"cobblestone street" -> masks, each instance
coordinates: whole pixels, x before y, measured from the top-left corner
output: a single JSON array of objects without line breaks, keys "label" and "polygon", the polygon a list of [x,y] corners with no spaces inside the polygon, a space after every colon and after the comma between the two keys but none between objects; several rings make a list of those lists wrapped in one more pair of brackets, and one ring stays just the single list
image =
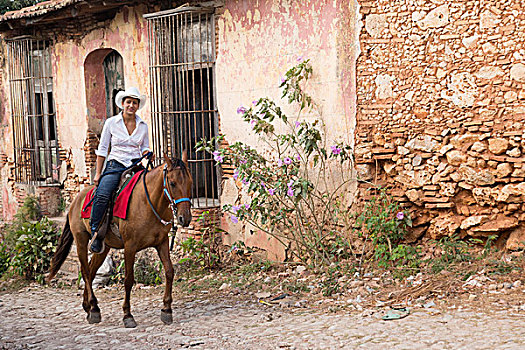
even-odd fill
[{"label": "cobblestone street", "polygon": [[408,317],[399,320],[385,321],[381,319],[382,313],[367,309],[357,312],[318,310],[310,308],[284,308],[259,304],[255,298],[249,301],[230,298],[208,298],[201,294],[186,300],[174,300],[174,323],[169,326],[163,325],[159,317],[163,289],[158,288],[135,290],[132,295],[132,311],[138,324],[136,329],[123,328],[121,307],[123,291],[107,289],[96,291],[102,313],[102,323],[90,326],[85,320],[85,314],[81,307],[81,296],[75,289],[46,288],[34,285],[19,291],[0,295],[0,349],[177,349],[181,348],[204,349],[452,349],[516,349],[525,347],[525,328],[523,324],[523,315],[508,310],[498,311],[470,311],[457,307],[431,314],[427,309],[414,308]]}]

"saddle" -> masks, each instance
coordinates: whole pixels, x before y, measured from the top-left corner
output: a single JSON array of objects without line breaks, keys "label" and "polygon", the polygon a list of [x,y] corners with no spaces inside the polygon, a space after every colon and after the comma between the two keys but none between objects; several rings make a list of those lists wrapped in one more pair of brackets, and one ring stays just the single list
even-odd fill
[{"label": "saddle", "polygon": [[[113,194],[109,202],[103,217],[100,223],[97,231],[100,238],[104,239],[111,226],[113,217],[113,212],[115,201],[120,192],[125,188],[128,183],[136,173],[140,171],[145,169],[142,164],[139,164],[125,171],[121,174],[119,185],[116,190]],[[121,240],[120,235],[116,229],[114,231]]]}]

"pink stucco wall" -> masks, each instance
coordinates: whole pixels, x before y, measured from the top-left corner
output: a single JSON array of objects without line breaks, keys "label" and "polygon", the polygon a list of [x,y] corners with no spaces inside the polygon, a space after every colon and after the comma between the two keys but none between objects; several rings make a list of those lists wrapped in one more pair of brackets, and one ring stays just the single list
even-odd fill
[{"label": "pink stucco wall", "polygon": [[86,100],[86,109],[88,120],[88,127],[96,130],[97,135],[103,126],[103,122],[106,118],[106,108],[107,104],[105,87],[106,83],[105,80],[103,63],[105,58],[113,49],[102,48],[104,49],[98,49],[88,54],[84,62],[84,77]]},{"label": "pink stucco wall", "polygon": [[[87,106],[92,106],[93,101],[86,101],[85,61],[89,54],[100,49],[114,49],[122,56],[126,87],[135,86],[144,94],[149,95],[147,38],[146,23],[142,16],[145,10],[142,6],[129,8],[125,7],[116,16],[109,26],[92,31],[79,42],[74,41],[58,42],[53,48],[53,55],[54,91],[56,98],[58,132],[63,147],[67,150],[71,150],[74,170],[79,176],[86,176],[85,157],[83,149],[89,124],[89,112]],[[148,103],[140,112],[141,117],[150,123],[150,107]],[[101,86],[101,92],[105,86]],[[97,96],[95,93],[89,96]],[[100,119],[101,125],[104,120]]]},{"label": "pink stucco wall", "polygon": [[[85,66],[86,58],[93,52],[101,49],[116,50],[123,57],[123,66],[126,86],[136,86],[144,94],[149,95],[147,34],[146,23],[142,16],[146,10],[145,6],[130,7],[123,7],[107,27],[93,30],[80,40],[57,41],[51,48],[53,76],[53,86],[56,108],[58,136],[61,144],[66,153],[71,155],[71,164],[73,173],[81,178],[89,175],[86,170],[84,149],[89,123],[89,107],[95,104],[104,105],[105,101],[86,101],[86,77]],[[8,84],[1,84],[0,89],[0,136],[2,140],[0,147],[0,153],[8,156],[10,163],[1,167],[0,188],[3,200],[2,217],[7,220],[11,219],[17,208],[17,204],[12,185],[8,183],[9,171],[13,164],[12,128],[10,124],[9,93]],[[150,124],[150,108],[148,104],[141,111],[140,115]],[[88,94],[96,100],[103,96],[104,84],[100,84],[98,93]],[[3,82],[7,83],[7,71],[2,71]],[[87,71],[88,78],[93,71]],[[101,125],[104,120],[100,119]]]},{"label": "pink stucco wall", "polygon": [[[256,98],[266,96],[279,100],[280,94],[278,86],[286,70],[302,59],[310,59],[314,70],[314,75],[308,89],[315,99],[321,106],[322,118],[327,122],[330,138],[351,141],[355,120],[351,95],[355,96],[355,85],[352,81],[352,42],[354,38],[347,32],[354,33],[356,4],[346,1],[320,0],[311,1],[271,0],[245,1],[227,1],[223,12],[218,18],[217,95],[223,131],[232,138],[252,142],[252,136],[239,127],[239,120],[235,110],[241,105],[247,105]],[[293,109],[288,109],[289,114],[293,115]]]},{"label": "pink stucco wall", "polygon": [[[13,139],[11,131],[11,109],[9,97],[9,86],[7,66],[0,68],[0,193],[0,198],[2,203],[0,215],[0,219],[11,220],[16,213],[17,207],[17,203],[8,183],[10,173],[9,162],[5,162],[7,158],[12,161]],[[2,40],[0,44],[0,60],[6,63],[7,48]]]},{"label": "pink stucco wall", "polygon": [[[319,113],[304,114],[301,118],[321,118],[325,123],[327,140],[343,141],[350,144],[354,143],[356,91],[355,78],[355,62],[359,53],[358,36],[359,32],[358,5],[356,1],[331,0],[306,0],[302,1],[282,0],[232,0],[226,1],[223,11],[217,16],[218,32],[218,51],[216,67],[217,99],[221,122],[221,131],[229,142],[242,141],[258,148],[265,147],[254,136],[249,125],[242,122],[236,111],[239,106],[247,106],[258,97],[268,97],[280,102],[281,92],[278,87],[286,71],[301,60],[310,59],[314,72],[307,89],[320,108]],[[251,245],[274,250],[274,257],[283,257],[282,253],[276,251],[277,244],[262,233],[255,234],[247,233],[248,229],[239,224],[224,223],[228,228],[227,242],[242,240]],[[233,203],[239,197],[233,179],[228,179],[221,198],[222,204]],[[281,106],[290,118],[296,116],[297,111],[282,101]]]}]

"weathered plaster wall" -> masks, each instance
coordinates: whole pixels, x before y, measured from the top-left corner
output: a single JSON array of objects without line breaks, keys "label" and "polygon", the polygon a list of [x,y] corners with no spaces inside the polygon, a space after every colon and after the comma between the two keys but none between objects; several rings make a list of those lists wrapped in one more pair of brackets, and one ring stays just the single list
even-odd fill
[{"label": "weathered plaster wall", "polygon": [[[254,99],[266,96],[278,101],[280,97],[279,83],[286,71],[302,59],[310,59],[314,70],[314,76],[308,88],[312,95],[322,108],[322,116],[328,122],[328,131],[332,137],[350,140],[351,123],[343,108],[343,95],[341,91],[341,68],[338,61],[338,40],[341,5],[334,1],[297,1],[281,0],[245,1],[226,1],[223,13],[218,16],[218,20],[217,91],[218,104],[221,115],[221,127],[227,138],[253,143],[253,135],[246,132],[246,128],[239,128],[239,118],[235,112],[240,105],[249,105]],[[294,110],[286,108],[290,115],[294,115]]]},{"label": "weathered plaster wall", "polygon": [[[149,95],[147,38],[146,23],[141,16],[147,11],[146,6],[123,7],[114,19],[103,25],[93,26],[94,30],[74,39],[61,35],[57,36],[51,47],[53,71],[53,89],[56,107],[58,138],[60,143],[62,163],[60,173],[65,188],[62,194],[68,200],[86,184],[91,182],[85,160],[91,158],[85,151],[92,151],[95,134],[89,131],[89,106],[98,105],[105,106],[105,100],[86,101],[86,84],[84,64],[89,54],[100,49],[114,49],[122,55],[126,86],[136,86],[144,94]],[[23,191],[17,191],[12,180],[13,156],[12,132],[8,100],[9,88],[7,84],[2,83],[0,89],[0,134],[2,141],[0,148],[0,184],[2,203],[2,219],[11,220],[15,212],[24,195]],[[148,103],[139,113],[150,125],[150,108]],[[103,99],[105,87],[102,83],[99,87],[102,94],[90,94]],[[7,72],[0,70],[0,79],[7,83]],[[99,117],[101,126],[104,120]]]},{"label": "weathered plaster wall", "polygon": [[[360,1],[364,24],[360,37],[362,52],[357,65],[358,111],[357,150],[358,170],[363,178],[375,181],[390,188],[397,199],[413,210],[416,220],[412,240],[422,237],[438,238],[447,235],[485,237],[496,234],[503,245],[508,236],[507,248],[517,248],[525,238],[525,209],[523,205],[525,169],[523,125],[525,121],[525,63],[524,38],[525,14],[521,0],[498,1],[390,0]],[[361,189],[362,199],[368,195],[363,185]]]},{"label": "weathered plaster wall", "polygon": [[[217,14],[218,34],[218,48],[216,70],[218,107],[220,115],[220,130],[228,142],[242,141],[260,149],[264,146],[257,142],[248,124],[244,124],[236,111],[239,106],[246,106],[259,97],[268,97],[279,102],[281,93],[278,87],[285,71],[304,59],[310,59],[314,73],[307,89],[321,108],[320,115],[306,115],[301,118],[322,118],[326,125],[326,134],[329,140],[337,140],[353,144],[355,121],[355,62],[359,48],[357,40],[357,3],[353,1],[318,0],[313,1],[270,0],[246,1],[227,1],[221,13]],[[225,240],[231,242],[242,239],[253,245],[272,249],[277,258],[283,258],[282,253],[275,253],[275,243],[253,229],[229,222],[223,222],[230,234]],[[227,176],[223,184],[222,204],[232,203],[239,197],[240,185]],[[282,101],[281,105],[290,118],[297,115],[295,110]]]},{"label": "weathered plaster wall", "polygon": [[[94,104],[105,106],[105,100],[98,101],[87,101],[86,86],[93,90],[93,80],[86,81],[85,61],[88,56],[99,49],[112,49],[117,51],[123,58],[126,86],[136,86],[144,94],[149,95],[148,74],[148,58],[146,28],[146,24],[142,16],[145,9],[141,6],[130,8],[124,7],[111,22],[108,27],[97,29],[89,33],[79,41],[65,41],[57,42],[53,48],[54,78],[54,91],[56,98],[58,132],[62,147],[68,152],[71,158],[70,165],[74,170],[74,174],[79,176],[78,183],[89,183],[90,179],[85,164],[86,155],[84,150],[89,126],[89,113],[97,113],[98,109],[93,109]],[[150,108],[148,104],[138,113],[150,124]],[[88,96],[98,96],[103,99],[104,85],[98,87],[100,94],[92,93]],[[97,115],[93,117],[100,121],[96,131],[100,131],[104,119]],[[89,73],[93,71],[89,60],[88,65]]]},{"label": "weathered plaster wall", "polygon": [[10,106],[9,97],[8,74],[6,63],[7,46],[0,35],[0,141],[0,202],[0,220],[11,220],[16,212],[17,206],[17,201],[12,191],[12,187],[9,180],[12,167],[13,167],[13,159],[8,156],[13,154],[13,138],[11,132]]},{"label": "weathered plaster wall", "polygon": [[105,87],[106,84],[105,80],[103,63],[106,56],[114,50],[105,48],[107,49],[98,49],[89,53],[84,61],[84,77],[87,115],[88,119],[88,128],[98,134],[100,134],[106,117],[107,111],[106,91],[101,87]]}]

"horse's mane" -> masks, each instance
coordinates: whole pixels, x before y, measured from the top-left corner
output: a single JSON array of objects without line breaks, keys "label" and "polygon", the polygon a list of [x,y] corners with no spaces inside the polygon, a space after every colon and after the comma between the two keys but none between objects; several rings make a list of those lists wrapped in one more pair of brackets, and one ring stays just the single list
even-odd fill
[{"label": "horse's mane", "polygon": [[172,163],[174,168],[180,167],[184,172],[188,171],[188,170],[185,163],[180,159],[176,158],[171,158]]},{"label": "horse's mane", "polygon": [[[183,171],[185,173],[189,172],[189,170],[186,165],[182,159],[171,157],[170,160],[172,162],[173,168],[175,168],[180,167]],[[156,169],[164,165],[163,164],[162,162],[161,164],[153,168],[154,169]]]}]

